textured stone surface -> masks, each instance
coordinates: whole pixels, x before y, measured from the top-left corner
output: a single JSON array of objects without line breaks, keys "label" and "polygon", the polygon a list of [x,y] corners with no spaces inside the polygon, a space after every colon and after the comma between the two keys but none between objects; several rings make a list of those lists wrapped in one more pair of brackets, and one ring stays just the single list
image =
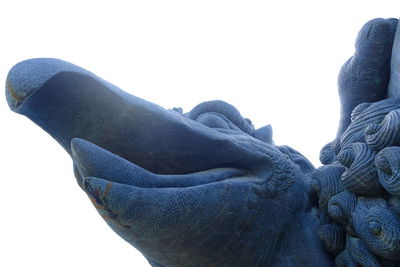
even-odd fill
[{"label": "textured stone surface", "polygon": [[6,82],[6,95],[11,110],[28,117],[58,141],[73,159],[75,177],[101,216],[115,232],[141,252],[153,266],[334,266],[396,266],[400,264],[400,209],[398,173],[400,158],[398,129],[400,102],[396,97],[388,98],[388,84],[395,93],[397,84],[390,81],[390,61],[397,19],[374,19],[365,24],[358,35],[355,54],[342,68],[339,75],[339,94],[341,99],[342,111],[337,138],[322,149],[320,158],[323,165],[317,169],[297,151],[287,146],[278,146],[273,142],[271,125],[255,129],[250,120],[242,117],[236,108],[224,101],[212,101],[201,103],[186,113],[179,109],[168,110],[125,92],[80,67],[58,59],[34,59],[21,62],[11,69]]}]

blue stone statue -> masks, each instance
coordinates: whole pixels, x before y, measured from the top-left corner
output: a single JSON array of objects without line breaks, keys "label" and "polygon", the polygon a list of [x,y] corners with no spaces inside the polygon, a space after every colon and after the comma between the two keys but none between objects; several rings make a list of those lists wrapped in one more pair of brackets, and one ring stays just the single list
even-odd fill
[{"label": "blue stone statue", "polygon": [[358,35],[355,54],[341,69],[339,77],[339,93],[341,101],[341,118],[336,139],[325,146],[319,155],[323,166],[316,169],[303,155],[288,146],[278,146],[273,143],[271,126],[255,129],[250,120],[242,117],[236,108],[224,101],[212,101],[201,103],[185,114],[180,108],[168,110],[125,92],[82,68],[58,59],[33,59],[21,62],[10,70],[6,83],[6,96],[11,109],[28,117],[51,135],[72,157],[76,179],[102,217],[115,232],[141,252],[153,266],[400,266],[400,97],[400,29],[395,40],[397,19],[374,19],[365,24]]}]

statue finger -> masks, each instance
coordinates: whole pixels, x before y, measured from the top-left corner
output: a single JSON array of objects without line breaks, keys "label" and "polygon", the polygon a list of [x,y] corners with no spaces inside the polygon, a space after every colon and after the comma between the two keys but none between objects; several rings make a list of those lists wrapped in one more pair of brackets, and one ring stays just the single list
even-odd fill
[{"label": "statue finger", "polygon": [[394,36],[397,24],[397,19],[387,19],[377,18],[366,23],[359,32],[355,45],[355,53],[342,67],[339,74],[338,84],[339,88],[339,95],[341,103],[341,117],[338,131],[338,135],[345,131],[350,122],[351,114],[352,110],[358,105],[365,102],[375,102],[383,99],[387,97],[387,91],[390,75],[390,62]]}]

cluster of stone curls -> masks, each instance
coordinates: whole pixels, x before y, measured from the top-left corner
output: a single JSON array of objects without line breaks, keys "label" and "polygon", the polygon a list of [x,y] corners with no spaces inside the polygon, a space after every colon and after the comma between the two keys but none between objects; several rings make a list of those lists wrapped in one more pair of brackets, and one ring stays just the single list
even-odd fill
[{"label": "cluster of stone curls", "polygon": [[320,155],[320,161],[324,165],[315,170],[311,178],[312,189],[318,196],[319,216],[321,223],[318,234],[328,251],[336,257],[335,261],[337,266],[400,266],[400,98],[390,98],[379,102],[359,104],[352,112],[351,123],[345,132],[334,141],[324,146]]}]

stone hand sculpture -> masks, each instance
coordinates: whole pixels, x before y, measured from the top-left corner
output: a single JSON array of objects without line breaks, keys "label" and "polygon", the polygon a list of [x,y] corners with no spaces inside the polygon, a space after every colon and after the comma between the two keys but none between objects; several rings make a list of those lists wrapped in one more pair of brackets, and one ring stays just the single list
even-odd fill
[{"label": "stone hand sculpture", "polygon": [[6,96],[11,109],[28,117],[50,134],[73,157],[75,177],[102,217],[115,232],[141,252],[152,266],[335,266],[400,266],[400,256],[400,99],[396,98],[396,82],[391,82],[391,94],[387,93],[391,74],[390,62],[397,19],[376,19],[367,23],[359,32],[354,56],[342,67],[339,77],[339,91],[342,104],[342,112],[337,138],[322,149],[320,158],[324,165],[317,169],[302,155],[288,146],[276,146],[272,140],[272,131],[270,125],[255,130],[250,120],[242,117],[236,108],[222,101],[203,102],[185,114],[178,108],[168,110],[126,93],[82,68],[57,59],[34,59],[21,62],[10,70],[6,83]]}]

